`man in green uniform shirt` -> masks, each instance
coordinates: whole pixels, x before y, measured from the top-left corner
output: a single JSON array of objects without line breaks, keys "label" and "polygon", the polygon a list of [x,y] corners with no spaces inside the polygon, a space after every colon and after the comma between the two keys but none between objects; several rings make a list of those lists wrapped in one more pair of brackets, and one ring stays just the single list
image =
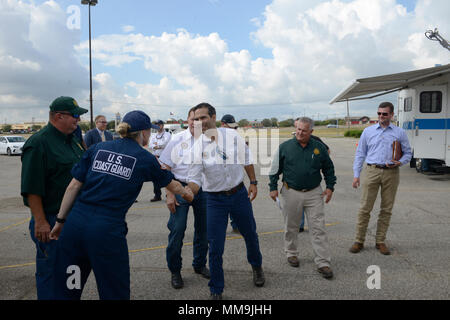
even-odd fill
[{"label": "man in green uniform shirt", "polygon": [[[336,181],[333,164],[324,145],[318,141],[311,138],[314,123],[312,119],[303,116],[296,123],[296,130],[295,137],[281,144],[273,160],[269,176],[270,180],[270,196],[275,202],[278,197],[278,183],[279,175],[282,174],[281,202],[285,225],[284,242],[288,263],[295,268],[299,266],[298,253],[299,255],[297,239],[303,208],[309,224],[312,246],[316,255],[315,262],[319,271],[325,279],[333,278],[329,246],[325,230],[324,199],[327,204],[331,199]],[[322,190],[321,185],[322,177],[320,170],[324,174],[326,185],[326,191]]]},{"label": "man in green uniform shirt", "polygon": [[78,138],[73,135],[80,119],[80,115],[86,113],[86,109],[80,108],[75,100],[70,97],[59,97],[50,104],[49,121],[47,125],[28,139],[23,147],[22,160],[21,188],[24,204],[30,208],[32,216],[29,227],[31,238],[35,242],[37,251],[36,258],[36,282],[38,299],[54,299],[53,292],[53,271],[55,259],[56,241],[50,241],[49,234],[56,221],[57,216],[65,190],[72,178],[71,171],[73,165],[79,161],[84,150]]}]

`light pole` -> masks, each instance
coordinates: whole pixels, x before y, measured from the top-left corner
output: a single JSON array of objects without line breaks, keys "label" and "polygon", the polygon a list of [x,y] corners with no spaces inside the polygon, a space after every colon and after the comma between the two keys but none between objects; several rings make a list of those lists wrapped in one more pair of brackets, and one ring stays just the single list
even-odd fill
[{"label": "light pole", "polygon": [[91,17],[90,12],[91,12],[90,8],[91,6],[95,6],[98,2],[98,0],[81,0],[81,4],[88,5],[89,9],[89,60],[90,80],[90,128],[92,129],[94,128],[93,113],[93,106],[92,87],[92,68],[91,47]]}]

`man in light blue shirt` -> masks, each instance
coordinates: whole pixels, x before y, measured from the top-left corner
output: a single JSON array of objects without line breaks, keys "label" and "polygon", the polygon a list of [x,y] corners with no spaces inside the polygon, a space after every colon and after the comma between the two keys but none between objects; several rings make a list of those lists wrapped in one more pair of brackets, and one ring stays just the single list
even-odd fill
[{"label": "man in light blue shirt", "polygon": [[[371,212],[379,190],[381,187],[381,200],[380,213],[378,218],[376,236],[376,247],[383,255],[387,255],[391,254],[385,243],[386,234],[388,229],[399,181],[399,166],[406,164],[411,160],[411,150],[407,136],[404,130],[393,125],[391,121],[394,114],[394,106],[389,102],[384,102],[379,105],[377,114],[379,120],[378,124],[366,128],[362,133],[355,156],[353,167],[354,175],[353,184],[353,188],[357,188],[360,184],[360,174],[365,160],[367,164],[366,171],[366,177],[363,183],[362,188],[361,205],[359,210],[356,237],[355,242],[350,249],[350,252],[357,253],[361,251],[364,243]],[[393,144],[395,140],[400,143],[403,154],[399,160],[393,160]]]}]

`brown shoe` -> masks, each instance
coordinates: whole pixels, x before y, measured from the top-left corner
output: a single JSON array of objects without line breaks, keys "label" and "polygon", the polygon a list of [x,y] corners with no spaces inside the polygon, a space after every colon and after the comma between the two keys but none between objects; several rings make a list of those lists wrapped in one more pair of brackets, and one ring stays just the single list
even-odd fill
[{"label": "brown shoe", "polygon": [[288,263],[293,267],[299,267],[299,261],[297,257],[296,256],[292,256],[287,258]]},{"label": "brown shoe", "polygon": [[326,266],[323,267],[319,268],[318,267],[318,272],[322,274],[322,275],[325,279],[329,279],[333,278],[333,273],[330,267]]},{"label": "brown shoe", "polygon": [[376,249],[378,249],[381,254],[386,255],[390,255],[390,251],[384,243],[379,243],[377,244],[376,245]]},{"label": "brown shoe", "polygon": [[364,246],[363,243],[355,242],[352,246],[349,251],[352,253],[358,253],[362,250]]}]

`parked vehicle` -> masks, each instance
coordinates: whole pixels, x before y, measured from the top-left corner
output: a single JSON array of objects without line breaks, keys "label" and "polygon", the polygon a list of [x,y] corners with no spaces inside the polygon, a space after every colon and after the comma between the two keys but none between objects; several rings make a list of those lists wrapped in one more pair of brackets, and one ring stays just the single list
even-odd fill
[{"label": "parked vehicle", "polygon": [[[450,172],[450,64],[423,69],[356,80],[351,86],[333,99],[330,103],[348,101],[355,99],[367,99],[381,95],[374,93],[383,92],[387,93],[398,91],[398,100],[397,113],[399,124],[407,133],[413,154],[410,166],[415,168],[420,172],[424,171],[445,172]],[[372,95],[365,98],[356,98],[365,95]]]},{"label": "parked vehicle", "polygon": [[10,156],[13,155],[17,155],[22,153],[22,149],[25,142],[26,141],[24,137],[20,136],[0,136],[0,154],[6,154]]},{"label": "parked vehicle", "polygon": [[328,123],[327,128],[337,128],[340,127],[336,124],[329,124]]},{"label": "parked vehicle", "polygon": [[171,134],[175,134],[184,130],[181,125],[182,124],[165,124],[164,127],[165,131],[171,133]]}]

